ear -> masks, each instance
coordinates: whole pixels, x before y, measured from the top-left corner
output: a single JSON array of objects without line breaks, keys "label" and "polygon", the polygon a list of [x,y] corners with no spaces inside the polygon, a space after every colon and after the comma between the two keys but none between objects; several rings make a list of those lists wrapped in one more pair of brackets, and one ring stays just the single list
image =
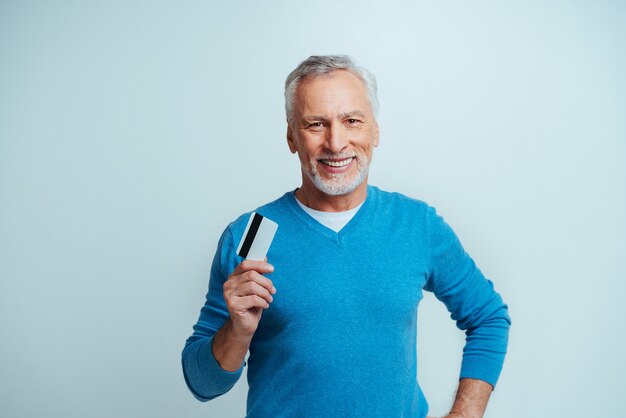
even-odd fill
[{"label": "ear", "polygon": [[289,123],[288,122],[287,131],[287,142],[290,150],[293,155],[297,152],[297,148],[295,143],[294,132],[291,124]]},{"label": "ear", "polygon": [[374,122],[374,137],[373,139],[374,147],[377,147],[379,144],[379,126],[377,121],[375,119]]}]

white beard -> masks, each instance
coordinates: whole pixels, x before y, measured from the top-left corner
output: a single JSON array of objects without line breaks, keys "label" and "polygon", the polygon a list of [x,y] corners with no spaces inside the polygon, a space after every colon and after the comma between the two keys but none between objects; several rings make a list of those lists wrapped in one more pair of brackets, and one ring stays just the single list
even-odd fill
[{"label": "white beard", "polygon": [[310,169],[308,170],[303,167],[303,170],[319,190],[328,195],[336,196],[349,194],[362,184],[368,173],[370,160],[364,155],[357,153],[355,157],[358,171],[352,180],[348,180],[349,173],[332,174],[330,178],[323,178],[318,171],[318,165],[323,163],[317,160],[321,158],[328,159],[342,159],[351,157],[353,155],[335,154],[330,154],[309,159],[309,165]]}]

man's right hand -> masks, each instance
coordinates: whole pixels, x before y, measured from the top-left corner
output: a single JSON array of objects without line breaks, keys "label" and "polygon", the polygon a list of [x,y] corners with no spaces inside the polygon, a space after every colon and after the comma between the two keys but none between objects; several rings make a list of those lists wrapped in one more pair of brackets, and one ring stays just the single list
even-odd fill
[{"label": "man's right hand", "polygon": [[273,266],[264,261],[243,260],[235,269],[224,284],[223,289],[224,298],[229,312],[230,318],[216,334],[213,341],[212,349],[215,359],[224,370],[235,371],[241,368],[253,336],[257,329],[263,310],[268,308],[273,299],[272,295],[277,292],[271,281],[262,275],[273,272]]},{"label": "man's right hand", "polygon": [[274,267],[265,261],[244,260],[235,269],[224,284],[224,297],[232,324],[232,331],[239,336],[245,338],[251,338],[256,331],[264,309],[269,308],[276,290],[271,281],[262,275],[273,272]]}]

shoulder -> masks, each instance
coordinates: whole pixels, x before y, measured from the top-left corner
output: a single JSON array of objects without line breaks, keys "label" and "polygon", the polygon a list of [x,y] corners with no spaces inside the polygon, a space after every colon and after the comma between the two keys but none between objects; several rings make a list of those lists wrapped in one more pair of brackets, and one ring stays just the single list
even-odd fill
[{"label": "shoulder", "polygon": [[368,192],[372,199],[374,204],[379,206],[379,208],[385,208],[392,211],[408,212],[426,214],[434,211],[434,208],[422,200],[414,198],[398,192],[392,192],[383,190],[375,186],[368,185]]},{"label": "shoulder", "polygon": [[434,207],[422,200],[414,198],[398,192],[391,192],[382,190],[374,186],[368,186],[368,191],[369,195],[372,199],[368,216],[371,220],[382,223],[393,230],[411,231],[421,236],[428,235],[433,223],[437,223],[438,215]]}]

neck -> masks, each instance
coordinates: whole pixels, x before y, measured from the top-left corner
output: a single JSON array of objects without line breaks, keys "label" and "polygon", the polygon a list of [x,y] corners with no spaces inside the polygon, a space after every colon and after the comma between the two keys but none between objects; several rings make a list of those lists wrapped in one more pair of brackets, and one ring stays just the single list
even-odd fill
[{"label": "neck", "polygon": [[353,191],[345,195],[328,195],[317,189],[314,184],[303,179],[302,187],[298,189],[295,193],[296,198],[304,205],[312,209],[325,212],[343,212],[354,208],[364,202],[367,195],[367,176],[362,183]]}]

